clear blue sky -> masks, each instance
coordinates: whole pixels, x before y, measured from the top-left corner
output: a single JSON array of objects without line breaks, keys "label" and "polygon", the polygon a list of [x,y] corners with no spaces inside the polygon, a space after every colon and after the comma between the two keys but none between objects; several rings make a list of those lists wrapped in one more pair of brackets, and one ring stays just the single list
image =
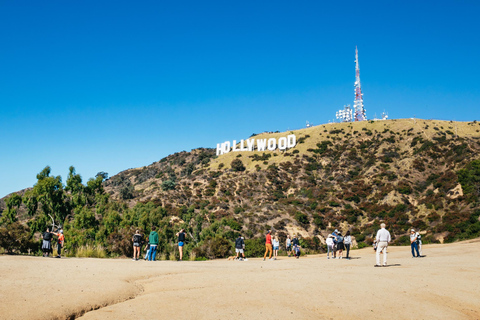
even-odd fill
[{"label": "clear blue sky", "polygon": [[0,1],[0,196],[34,185],[37,174],[48,164],[65,182],[69,166],[73,165],[86,181],[100,171],[108,172],[110,176],[129,168],[147,165],[175,152],[201,147],[214,147],[220,142],[248,137],[253,133],[301,128],[307,120],[314,124],[327,123],[344,104],[353,104],[354,60],[355,45],[359,50],[362,86],[368,119],[386,110],[391,118],[413,117],[465,121],[479,119],[480,85],[478,81],[480,70],[480,1],[473,1],[167,1]]}]

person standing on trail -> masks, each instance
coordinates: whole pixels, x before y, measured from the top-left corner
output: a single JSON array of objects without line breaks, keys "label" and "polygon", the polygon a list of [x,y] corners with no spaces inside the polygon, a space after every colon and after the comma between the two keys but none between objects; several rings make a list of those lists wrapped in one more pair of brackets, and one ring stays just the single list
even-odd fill
[{"label": "person standing on trail", "polygon": [[148,258],[149,261],[155,261],[157,248],[159,242],[159,238],[158,233],[155,231],[157,227],[153,226],[151,231],[149,237],[150,248]]},{"label": "person standing on trail", "polygon": [[133,259],[134,261],[138,261],[140,256],[140,250],[143,242],[143,238],[139,230],[136,230],[136,232],[133,236],[132,238],[134,254],[133,255]]},{"label": "person standing on trail", "polygon": [[271,234],[271,230],[268,230],[267,234],[266,235],[266,240],[265,244],[266,250],[264,256],[264,260],[263,258],[264,262],[267,256],[268,251],[269,253],[269,260],[273,259],[272,258],[272,243]]},{"label": "person standing on trail", "polygon": [[[386,226],[385,223],[380,224],[381,228],[377,233],[375,241],[376,240],[377,243],[376,258],[376,263],[375,267],[386,266],[387,266],[387,248],[390,241],[391,243],[391,236],[388,230],[385,229]],[[380,265],[380,254],[383,250],[383,265]]]},{"label": "person standing on trail", "polygon": [[278,243],[280,243],[277,236],[274,236],[272,243],[273,247],[274,260],[276,260],[278,255],[279,246],[280,244]]},{"label": "person standing on trail", "polygon": [[50,228],[48,227],[47,226],[46,233],[45,231],[42,235],[43,240],[42,245],[43,257],[48,257],[51,252],[52,252],[51,242],[53,235],[52,237],[52,232],[50,232]]},{"label": "person standing on trail", "polygon": [[346,252],[346,259],[350,259],[349,253],[352,242],[351,238],[350,231],[347,231],[347,232],[344,238],[344,244]]},{"label": "person standing on trail", "polygon": [[333,259],[333,248],[334,244],[333,237],[330,233],[326,239],[327,251],[327,259],[330,259],[330,253],[332,256]]},{"label": "person standing on trail", "polygon": [[[413,258],[417,257],[421,257],[420,256],[418,248],[417,239],[417,234],[415,231],[415,229],[411,229],[410,239],[411,243],[411,248],[412,256]],[[417,256],[415,256],[415,255],[415,250],[417,254]]]},{"label": "person standing on trail", "polygon": [[52,233],[58,237],[57,242],[57,257],[55,258],[61,258],[61,252],[64,245],[64,239],[63,230],[61,229],[57,231],[59,232],[57,233]]},{"label": "person standing on trail", "polygon": [[182,261],[183,257],[183,247],[185,243],[185,238],[186,234],[185,233],[185,229],[181,229],[176,235],[178,238],[179,256],[180,256],[179,261]]},{"label": "person standing on trail", "polygon": [[[244,251],[245,245],[243,237],[240,234],[235,241],[235,243],[236,259],[241,261],[246,260],[245,258]],[[242,254],[242,258],[239,258],[239,254]]]},{"label": "person standing on trail", "polygon": [[291,240],[289,235],[287,235],[286,244],[286,250],[289,258],[291,255]]}]

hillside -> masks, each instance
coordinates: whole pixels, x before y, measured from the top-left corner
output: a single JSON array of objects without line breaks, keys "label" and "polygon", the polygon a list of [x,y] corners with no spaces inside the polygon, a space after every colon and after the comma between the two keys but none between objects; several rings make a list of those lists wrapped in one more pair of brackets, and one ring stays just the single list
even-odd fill
[{"label": "hillside", "polygon": [[[479,236],[480,160],[480,124],[476,122],[460,122],[412,119],[396,120],[329,124],[281,133],[264,133],[252,136],[252,139],[278,139],[292,134],[296,136],[296,146],[287,150],[230,152],[216,157],[216,149],[203,148],[176,153],[148,166],[124,171],[102,182],[102,178],[91,179],[85,188],[78,184],[79,176],[72,172],[65,187],[63,214],[60,219],[65,219],[65,227],[73,241],[71,250],[89,243],[105,247],[109,253],[129,254],[129,242],[125,239],[137,226],[147,233],[152,224],[159,225],[163,236],[163,244],[160,249],[168,257],[174,253],[175,234],[181,226],[186,228],[192,240],[186,250],[194,252],[196,256],[220,257],[227,252],[209,252],[208,247],[229,245],[217,239],[233,240],[239,232],[250,240],[259,253],[262,236],[267,229],[273,229],[282,241],[287,234],[299,234],[306,250],[322,250],[325,237],[335,228],[345,232],[350,229],[359,247],[370,245],[380,222],[386,222],[396,244],[408,244],[408,228],[420,229],[425,243],[451,241]],[[49,219],[38,220],[34,214],[29,223],[33,230]],[[22,203],[18,213],[25,212],[26,206]]]},{"label": "hillside", "polygon": [[[480,149],[480,124],[476,122],[465,123],[445,121],[403,119],[386,121],[328,124],[290,132],[297,136],[297,146],[287,151],[256,151],[232,152],[216,157],[213,149],[203,149],[177,153],[149,166],[125,171],[113,177],[105,183],[105,190],[118,200],[126,193],[129,203],[153,201],[159,203],[181,219],[184,209],[192,207],[197,215],[203,208],[216,219],[224,217],[233,218],[243,226],[242,230],[250,237],[258,236],[270,227],[286,233],[299,233],[304,237],[319,236],[321,240],[333,228],[353,231],[359,241],[372,235],[380,220],[386,221],[399,242],[411,226],[428,232],[426,240],[442,242],[453,231],[451,224],[473,214],[472,202],[464,197],[456,172],[478,157]],[[246,171],[232,171],[231,162],[237,159],[242,161]],[[254,138],[278,138],[286,133],[263,133]],[[168,180],[177,182],[174,190],[162,189],[162,183]]]}]

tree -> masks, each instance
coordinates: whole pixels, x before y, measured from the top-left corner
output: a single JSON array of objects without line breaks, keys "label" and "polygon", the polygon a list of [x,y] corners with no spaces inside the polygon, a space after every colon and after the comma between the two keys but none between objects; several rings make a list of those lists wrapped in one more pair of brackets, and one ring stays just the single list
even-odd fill
[{"label": "tree", "polygon": [[24,200],[29,210],[29,214],[33,215],[37,213],[39,207],[41,211],[41,215],[36,217],[35,220],[30,222],[30,226],[32,232],[44,230],[45,228],[45,223],[51,223],[55,225],[59,225],[64,223],[66,217],[70,211],[69,205],[66,201],[66,197],[61,178],[60,176],[50,176],[51,168],[47,165],[37,176],[37,182],[34,186],[32,191],[26,194],[26,200]]},{"label": "tree", "polygon": [[17,210],[20,206],[22,202],[22,197],[15,193],[9,197],[5,199],[5,203],[7,207],[6,211],[5,212],[4,211],[0,220],[0,224],[9,224],[13,223],[17,221]]}]

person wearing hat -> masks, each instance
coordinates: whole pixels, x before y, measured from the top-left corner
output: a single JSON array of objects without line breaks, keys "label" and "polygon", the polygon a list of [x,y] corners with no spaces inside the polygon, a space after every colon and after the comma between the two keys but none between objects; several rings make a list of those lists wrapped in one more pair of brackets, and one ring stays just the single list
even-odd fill
[{"label": "person wearing hat", "polygon": [[337,237],[339,232],[338,229],[335,229],[333,233],[332,231],[332,235],[331,233],[333,240],[334,243],[333,248],[333,257],[335,260],[336,256],[337,252],[336,253],[337,249]]},{"label": "person wearing hat", "polygon": [[[413,258],[418,257],[420,257],[419,250],[418,252],[417,238],[417,234],[415,231],[415,229],[411,229],[410,239],[411,243],[411,248],[412,256]],[[416,251],[417,255],[415,257],[415,253]]]},{"label": "person wearing hat", "polygon": [[267,254],[268,251],[269,253],[269,258],[271,261],[272,257],[272,243],[271,234],[271,230],[268,230],[267,234],[266,235],[266,241],[265,243],[266,249],[263,260],[265,261]]},{"label": "person wearing hat", "polygon": [[376,263],[375,267],[380,267],[380,253],[384,252],[383,253],[383,266],[387,266],[387,248],[390,241],[391,243],[391,236],[388,230],[386,230],[386,226],[384,222],[380,225],[382,229],[378,230],[378,231],[375,239],[377,243],[376,258]]},{"label": "person wearing hat", "polygon": [[[243,237],[240,234],[235,241],[235,243],[236,259],[241,261],[246,260],[245,258],[244,251],[245,245]],[[242,254],[242,258],[239,258],[239,254],[241,253]]]},{"label": "person wearing hat", "polygon": [[52,233],[58,237],[57,242],[57,257],[55,258],[61,258],[61,251],[63,247],[64,243],[64,239],[63,230],[61,229],[56,233]]}]

